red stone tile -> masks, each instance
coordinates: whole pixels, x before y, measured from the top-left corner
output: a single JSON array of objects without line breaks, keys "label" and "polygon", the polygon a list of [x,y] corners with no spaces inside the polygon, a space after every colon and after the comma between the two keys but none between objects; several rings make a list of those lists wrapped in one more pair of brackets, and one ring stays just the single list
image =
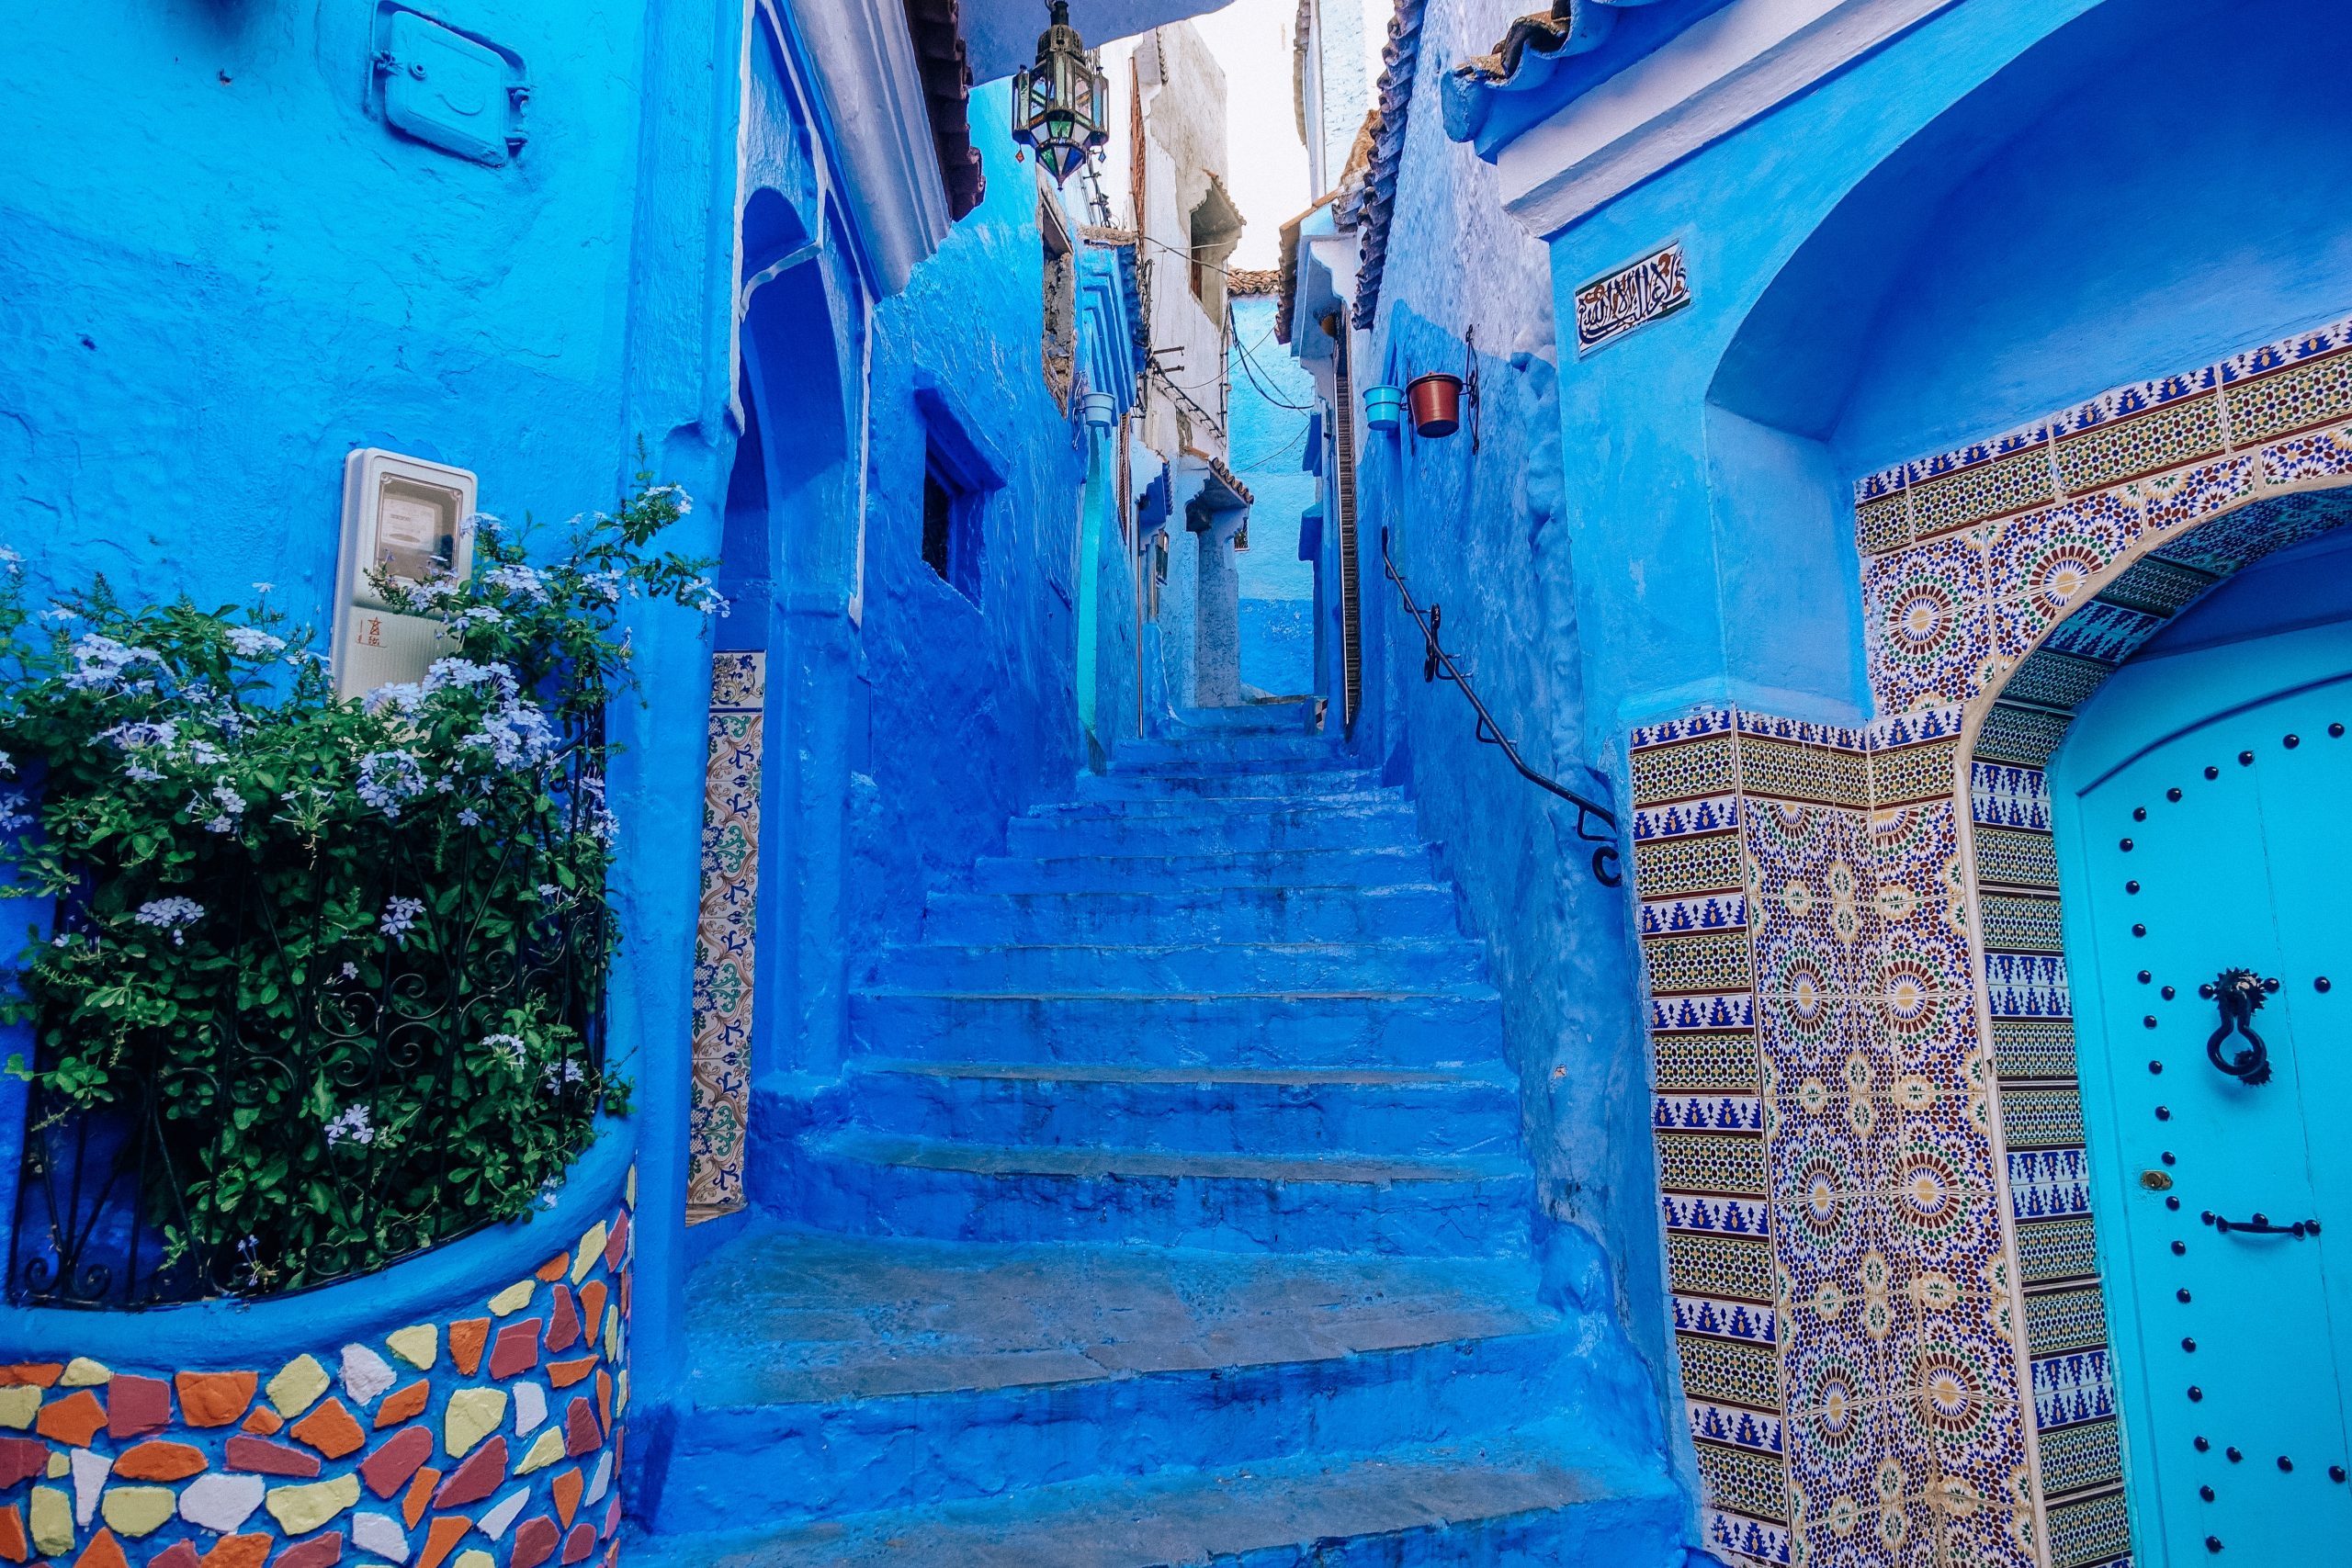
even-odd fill
[{"label": "red stone tile", "polygon": [[275,1538],[266,1534],[250,1533],[224,1537],[206,1553],[202,1560],[203,1568],[263,1568],[271,1549],[276,1543]]},{"label": "red stone tile", "polygon": [[550,1382],[557,1390],[568,1387],[583,1381],[595,1367],[597,1357],[591,1355],[582,1358],[550,1363],[548,1370]]},{"label": "red stone tile", "polygon": [[442,1472],[430,1466],[419,1470],[412,1481],[401,1506],[403,1519],[408,1528],[413,1529],[427,1509],[433,1491],[442,1478]]},{"label": "red stone tile", "polygon": [[463,1375],[470,1377],[477,1373],[491,1325],[488,1317],[453,1321],[448,1326],[448,1341],[451,1357]]},{"label": "red stone tile", "polygon": [[584,1522],[573,1528],[566,1539],[560,1562],[566,1565],[582,1562],[594,1553],[597,1540],[594,1527]]},{"label": "red stone tile", "polygon": [[566,1457],[576,1458],[593,1451],[602,1445],[602,1434],[587,1398],[574,1398],[571,1403],[566,1418]]},{"label": "red stone tile", "polygon": [[30,1438],[6,1437],[0,1438],[0,1490],[5,1490],[30,1478],[41,1475],[46,1471],[50,1450],[45,1444]]},{"label": "red stone tile", "polygon": [[551,1492],[561,1526],[569,1528],[572,1523],[585,1485],[582,1471],[576,1468],[558,1475],[551,1483]]},{"label": "red stone tile", "polygon": [[200,1562],[194,1542],[183,1539],[149,1562],[148,1568],[200,1568]]},{"label": "red stone tile", "polygon": [[539,1340],[546,1321],[536,1317],[508,1325],[498,1331],[490,1357],[490,1374],[494,1380],[511,1378],[537,1365]]},{"label": "red stone tile", "polygon": [[74,1568],[130,1568],[127,1558],[119,1543],[109,1529],[101,1528],[74,1562]]},{"label": "red stone tile", "polygon": [[551,1258],[536,1271],[535,1278],[543,1282],[551,1282],[561,1278],[568,1269],[571,1262],[571,1253],[562,1251]]},{"label": "red stone tile", "polygon": [[591,1280],[581,1287],[579,1293],[580,1311],[585,1336],[593,1341],[599,1333],[610,1289],[604,1280]]},{"label": "red stone tile", "polygon": [[322,1465],[318,1455],[263,1438],[241,1435],[230,1438],[226,1446],[226,1463],[231,1470],[301,1479],[312,1479],[321,1475]]},{"label": "red stone tile", "polygon": [[426,1542],[417,1561],[417,1568],[439,1568],[472,1527],[471,1521],[463,1516],[437,1516],[428,1528]]},{"label": "red stone tile", "polygon": [[257,1374],[248,1371],[220,1373],[177,1373],[174,1380],[183,1417],[187,1425],[199,1427],[225,1427],[235,1423],[250,1404],[257,1383]]},{"label": "red stone tile", "polygon": [[608,1504],[600,1538],[610,1540],[615,1535],[621,1518],[621,1502],[616,1490]]},{"label": "red stone tile", "polygon": [[552,1293],[553,1305],[546,1336],[546,1348],[552,1354],[571,1348],[580,1337],[581,1319],[569,1287],[558,1283]]},{"label": "red stone tile", "polygon": [[104,1405],[89,1389],[81,1389],[64,1398],[49,1402],[40,1408],[35,1426],[40,1436],[75,1447],[87,1448],[95,1435],[107,1425]]},{"label": "red stone tile", "polygon": [[621,1315],[624,1322],[628,1321],[631,1314],[631,1299],[632,1279],[630,1273],[625,1271],[620,1278],[619,1297]]},{"label": "red stone tile", "polygon": [[396,1426],[423,1413],[429,1403],[430,1385],[428,1381],[421,1379],[387,1395],[375,1413],[374,1425],[378,1430]]},{"label": "red stone tile", "polygon": [[29,1556],[29,1546],[19,1506],[12,1503],[0,1507],[0,1559],[14,1563],[24,1563]]},{"label": "red stone tile", "polygon": [[163,1380],[119,1373],[109,1381],[107,1397],[109,1436],[118,1441],[148,1436],[164,1429],[173,1421],[170,1385]]},{"label": "red stone tile", "polygon": [[596,1374],[595,1382],[597,1406],[601,1426],[604,1430],[609,1432],[613,1422],[612,1398],[613,1394],[613,1379],[608,1371],[601,1370]]},{"label": "red stone tile", "polygon": [[504,1436],[494,1436],[472,1452],[447,1480],[434,1496],[435,1508],[454,1508],[478,1502],[488,1496],[505,1478],[509,1454]]},{"label": "red stone tile", "polygon": [[251,1410],[241,1426],[241,1430],[248,1434],[264,1437],[273,1437],[282,1430],[285,1425],[285,1420],[267,1405],[259,1405]]},{"label": "red stone tile", "polygon": [[203,1452],[193,1446],[171,1441],[147,1441],[123,1451],[117,1460],[112,1474],[119,1479],[169,1483],[183,1480],[205,1471],[209,1462]]},{"label": "red stone tile", "polygon": [[53,1386],[63,1371],[63,1363],[17,1363],[0,1367],[0,1387],[30,1385],[47,1388]]},{"label": "red stone tile", "polygon": [[334,1460],[343,1458],[365,1446],[366,1438],[362,1428],[339,1399],[331,1397],[288,1428],[293,1437]]},{"label": "red stone tile", "polygon": [[379,1445],[357,1468],[364,1482],[379,1497],[389,1498],[407,1484],[433,1452],[433,1436],[427,1427],[419,1426],[403,1428]]},{"label": "red stone tile", "polygon": [[288,1548],[277,1558],[274,1568],[331,1568],[342,1560],[344,1539],[340,1531],[313,1537]]},{"label": "red stone tile", "polygon": [[543,1514],[522,1522],[516,1529],[510,1568],[539,1568],[554,1552],[560,1539],[560,1531],[555,1520]]}]

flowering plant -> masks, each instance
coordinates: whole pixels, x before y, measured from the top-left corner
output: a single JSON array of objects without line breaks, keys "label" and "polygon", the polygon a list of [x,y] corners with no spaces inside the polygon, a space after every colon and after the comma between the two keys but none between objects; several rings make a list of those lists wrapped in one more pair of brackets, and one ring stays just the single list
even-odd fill
[{"label": "flowering plant", "polygon": [[[340,701],[309,636],[271,607],[266,583],[243,608],[124,604],[102,581],[35,615],[13,561],[0,574],[0,856],[23,889],[55,900],[55,921],[28,949],[11,1015],[33,1026],[34,1059],[9,1064],[35,1085],[34,1165],[56,1193],[97,1186],[94,1158],[145,1172],[144,1214],[198,1293],[282,1290],[365,1270],[492,1219],[522,1213],[587,1142],[598,1106],[625,1111],[626,1088],[605,1070],[595,1018],[616,932],[604,895],[616,829],[604,796],[603,708],[630,683],[618,608],[632,594],[718,608],[700,563],[648,547],[688,508],[682,491],[640,480],[619,513],[576,521],[560,557],[537,562],[492,519],[478,520],[472,576],[375,585],[394,610],[439,621],[439,654],[422,679]],[[53,1226],[49,1273],[71,1277],[92,1224]]]}]

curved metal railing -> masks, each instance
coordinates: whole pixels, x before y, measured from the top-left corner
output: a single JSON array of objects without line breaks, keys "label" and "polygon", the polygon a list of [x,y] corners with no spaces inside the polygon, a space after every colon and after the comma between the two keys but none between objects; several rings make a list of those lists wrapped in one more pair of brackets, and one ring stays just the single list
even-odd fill
[{"label": "curved metal railing", "polygon": [[[1425,642],[1424,682],[1443,678],[1456,685],[1476,714],[1476,738],[1482,743],[1498,746],[1521,776],[1577,807],[1576,831],[1579,840],[1598,845],[1590,854],[1593,874],[1604,886],[1619,886],[1623,880],[1617,818],[1611,809],[1530,767],[1502,731],[1478,694],[1441,643],[1442,609],[1433,604],[1426,614],[1416,602],[1390,554],[1387,527],[1381,530],[1381,547],[1385,574],[1396,586],[1402,604],[1421,630]],[[1606,827],[1607,832],[1594,832],[1589,825],[1596,821]]]}]

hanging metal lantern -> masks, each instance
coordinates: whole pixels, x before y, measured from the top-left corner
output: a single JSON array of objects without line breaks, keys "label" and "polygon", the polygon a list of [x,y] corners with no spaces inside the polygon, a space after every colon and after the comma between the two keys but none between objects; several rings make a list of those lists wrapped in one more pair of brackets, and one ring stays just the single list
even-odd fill
[{"label": "hanging metal lantern", "polygon": [[1039,37],[1035,63],[1018,71],[1013,79],[1013,138],[1035,149],[1040,166],[1052,173],[1058,186],[1083,164],[1091,153],[1106,144],[1109,134],[1104,123],[1108,104],[1107,79],[1093,63],[1078,31],[1069,24],[1068,0],[1053,0],[1048,28]]}]

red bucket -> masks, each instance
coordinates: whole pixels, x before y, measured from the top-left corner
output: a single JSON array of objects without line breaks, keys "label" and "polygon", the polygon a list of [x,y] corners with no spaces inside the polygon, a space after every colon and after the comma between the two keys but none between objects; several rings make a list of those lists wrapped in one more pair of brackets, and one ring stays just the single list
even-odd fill
[{"label": "red bucket", "polygon": [[1463,378],[1450,373],[1433,372],[1417,377],[1408,383],[1408,395],[1417,434],[1423,437],[1445,437],[1458,431]]}]

